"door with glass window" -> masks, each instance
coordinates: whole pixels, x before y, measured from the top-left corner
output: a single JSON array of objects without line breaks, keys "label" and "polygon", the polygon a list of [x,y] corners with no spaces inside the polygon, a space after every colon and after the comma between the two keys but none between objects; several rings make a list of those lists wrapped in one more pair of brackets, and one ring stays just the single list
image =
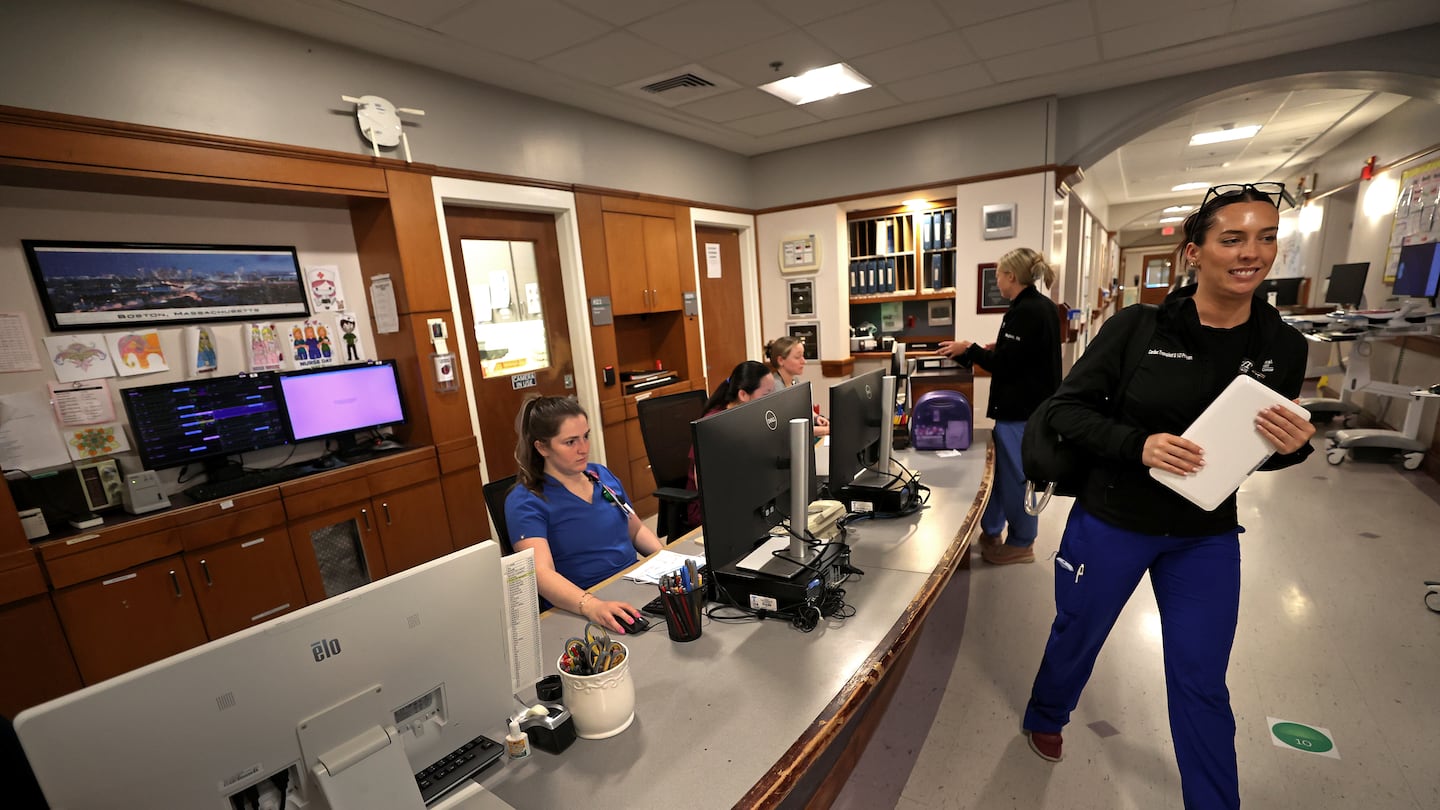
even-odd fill
[{"label": "door with glass window", "polygon": [[[461,316],[465,325],[465,346],[455,348],[467,352],[489,481],[515,474],[515,417],[525,398],[533,394],[574,395],[574,370],[554,217],[550,215],[447,206],[445,212]],[[592,426],[598,425],[598,414],[591,414]]]},{"label": "door with glass window", "polygon": [[1173,264],[1172,255],[1168,254],[1145,254],[1142,258],[1142,286],[1140,298],[1141,303],[1160,304],[1169,292],[1173,282]]}]

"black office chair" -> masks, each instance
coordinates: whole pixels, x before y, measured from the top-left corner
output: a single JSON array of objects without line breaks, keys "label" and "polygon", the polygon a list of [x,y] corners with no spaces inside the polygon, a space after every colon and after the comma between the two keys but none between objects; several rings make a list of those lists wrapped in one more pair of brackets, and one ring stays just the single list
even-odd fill
[{"label": "black office chair", "polygon": [[690,423],[703,415],[703,407],[709,396],[703,391],[692,391],[667,396],[642,400],[637,403],[639,425],[656,486],[655,495],[661,504],[657,524],[657,536],[673,540],[694,528],[687,520],[687,505],[699,497],[699,492],[686,489],[689,467],[689,453],[692,442]]},{"label": "black office chair", "polygon": [[516,485],[517,475],[511,475],[504,478],[487,483],[483,485],[483,496],[499,537],[495,538],[502,548],[502,554],[508,555],[514,551],[509,537],[505,514],[505,504],[506,498],[512,488]]}]

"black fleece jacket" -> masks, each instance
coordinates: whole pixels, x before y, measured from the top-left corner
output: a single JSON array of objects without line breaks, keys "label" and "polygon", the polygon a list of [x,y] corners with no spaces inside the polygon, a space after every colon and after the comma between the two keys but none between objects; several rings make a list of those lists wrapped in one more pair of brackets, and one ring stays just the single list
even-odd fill
[{"label": "black fleece jacket", "polygon": [[[1129,337],[1142,313],[1139,306],[1128,307],[1107,321],[1058,389],[1050,422],[1061,435],[1078,443],[1099,459],[1077,499],[1088,512],[1119,528],[1156,535],[1203,536],[1231,531],[1238,525],[1234,493],[1212,512],[1204,511],[1151,478],[1141,460],[1144,443],[1151,433],[1181,434],[1212,403],[1235,376],[1246,373],[1289,399],[1299,396],[1307,361],[1306,342],[1301,334],[1282,322],[1278,312],[1261,298],[1252,299],[1249,320],[1233,329],[1217,329],[1201,325],[1192,298],[1196,288],[1192,285],[1172,292],[1155,313],[1155,329],[1145,356],[1135,370],[1117,411],[1107,401],[1118,386]],[[1294,453],[1273,455],[1261,469],[1282,469],[1304,460],[1313,449],[1307,444]]]},{"label": "black fleece jacket", "polygon": [[1060,328],[1056,304],[1032,286],[1026,286],[1011,302],[1002,320],[994,349],[987,349],[973,343],[958,359],[963,363],[979,365],[993,376],[986,415],[996,421],[1025,421],[1038,406],[1056,390],[1061,381]]}]

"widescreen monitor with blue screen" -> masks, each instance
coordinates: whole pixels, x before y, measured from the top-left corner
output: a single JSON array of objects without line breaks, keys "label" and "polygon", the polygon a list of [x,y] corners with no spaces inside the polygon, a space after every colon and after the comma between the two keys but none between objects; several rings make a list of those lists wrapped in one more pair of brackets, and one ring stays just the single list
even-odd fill
[{"label": "widescreen monitor with blue screen", "polygon": [[225,457],[289,443],[289,436],[279,392],[279,377],[273,371],[128,388],[120,392],[141,461],[146,469],[158,470],[198,462],[214,465],[222,463]]},{"label": "widescreen monitor with blue screen", "polygon": [[1440,277],[1440,251],[1437,251],[1437,243],[1430,243],[1406,245],[1401,248],[1392,292],[1394,296],[1435,298]]}]

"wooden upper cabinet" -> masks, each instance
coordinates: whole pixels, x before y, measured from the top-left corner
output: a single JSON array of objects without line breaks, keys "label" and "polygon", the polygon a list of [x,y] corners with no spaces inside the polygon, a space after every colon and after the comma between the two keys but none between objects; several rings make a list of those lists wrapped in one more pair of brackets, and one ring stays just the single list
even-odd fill
[{"label": "wooden upper cabinet", "polygon": [[680,270],[674,219],[638,214],[606,211],[603,216],[613,314],[626,315],[678,310],[682,307]]},{"label": "wooden upper cabinet", "polygon": [[677,247],[676,228],[677,224],[674,220],[644,217],[644,243],[652,311],[669,311],[678,310],[682,307],[681,284],[681,272]]}]

